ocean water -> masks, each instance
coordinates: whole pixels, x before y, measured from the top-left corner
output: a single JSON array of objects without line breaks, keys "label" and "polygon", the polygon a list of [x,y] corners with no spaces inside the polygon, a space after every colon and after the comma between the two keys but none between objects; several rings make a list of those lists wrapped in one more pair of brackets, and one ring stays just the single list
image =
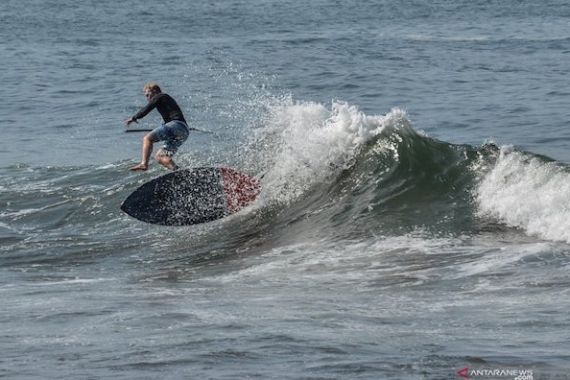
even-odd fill
[{"label": "ocean water", "polygon": [[[0,315],[0,379],[458,379],[457,371],[511,371],[507,378],[526,373],[526,379],[570,379],[570,276],[570,4],[565,1],[419,1],[291,0],[133,1],[4,0],[0,4],[0,60],[3,96],[0,106]],[[145,104],[141,86],[154,79],[179,102],[191,126],[214,133],[193,132],[176,159],[183,167],[227,165],[263,178],[261,199],[238,215],[204,225],[171,228],[144,224],[120,212],[119,205],[138,185],[167,172],[154,162],[147,173],[132,173],[127,169],[139,160],[141,134],[124,134],[122,122]],[[149,129],[161,123],[156,111],[141,121],[140,126]],[[475,373],[470,378],[494,378]]]}]

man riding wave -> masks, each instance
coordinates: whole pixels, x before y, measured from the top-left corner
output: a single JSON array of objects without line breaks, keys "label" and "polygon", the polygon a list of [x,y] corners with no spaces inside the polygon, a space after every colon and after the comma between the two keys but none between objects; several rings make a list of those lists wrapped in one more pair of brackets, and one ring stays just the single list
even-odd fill
[{"label": "man riding wave", "polygon": [[160,141],[164,141],[165,145],[159,149],[155,157],[158,162],[163,166],[171,170],[176,170],[178,167],[174,162],[172,158],[179,148],[186,140],[189,134],[189,128],[180,108],[174,99],[167,94],[162,92],[160,88],[156,82],[149,82],[143,87],[144,95],[149,103],[133,116],[125,121],[126,126],[144,117],[151,111],[156,108],[163,118],[164,123],[147,134],[143,137],[142,154],[142,159],[139,164],[130,168],[130,170],[137,171],[144,171],[148,169],[149,159],[153,149],[153,144]]}]

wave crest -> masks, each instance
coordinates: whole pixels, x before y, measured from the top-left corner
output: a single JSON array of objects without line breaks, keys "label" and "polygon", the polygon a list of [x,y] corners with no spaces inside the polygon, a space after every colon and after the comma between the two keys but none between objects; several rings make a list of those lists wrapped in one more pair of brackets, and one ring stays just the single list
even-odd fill
[{"label": "wave crest", "polygon": [[[356,158],[365,146],[382,134],[401,129],[411,130],[405,112],[399,109],[394,109],[385,116],[368,116],[356,107],[343,102],[333,102],[330,110],[318,103],[301,103],[290,100],[272,107],[261,132],[264,139],[256,139],[256,145],[264,147],[264,154],[267,165],[264,182],[270,198],[287,203],[293,201],[319,183],[328,182],[341,171],[353,165]],[[395,151],[390,143],[376,147],[380,149]]]}]

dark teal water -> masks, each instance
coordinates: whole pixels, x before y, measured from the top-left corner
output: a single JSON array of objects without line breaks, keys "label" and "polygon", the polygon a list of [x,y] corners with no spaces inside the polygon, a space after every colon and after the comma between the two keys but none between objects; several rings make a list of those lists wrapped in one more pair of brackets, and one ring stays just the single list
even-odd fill
[{"label": "dark teal water", "polygon": [[[97,378],[453,379],[461,368],[532,370],[534,379],[566,378],[568,359],[570,231],[569,110],[570,8],[566,2],[420,1],[314,1],[306,4],[292,1],[132,2],[7,1],[0,3],[0,59],[4,97],[0,105],[0,123],[4,141],[0,150],[0,378]],[[214,134],[194,132],[177,157],[182,166],[228,165],[264,178],[261,198],[252,208],[224,220],[194,227],[168,228],[143,224],[121,213],[118,205],[139,185],[164,173],[155,163],[147,174],[127,171],[139,159],[140,135],[123,133],[122,122],[144,104],[142,85],[152,78],[179,101],[191,125]],[[140,126],[150,128],[161,122],[156,112],[143,120]]]}]

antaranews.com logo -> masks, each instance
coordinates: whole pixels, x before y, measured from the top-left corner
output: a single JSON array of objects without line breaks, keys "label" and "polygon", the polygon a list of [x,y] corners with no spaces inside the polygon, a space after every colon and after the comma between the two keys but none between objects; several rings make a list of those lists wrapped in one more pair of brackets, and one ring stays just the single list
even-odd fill
[{"label": "antaranews.com logo", "polygon": [[466,367],[457,371],[457,375],[465,379],[501,379],[524,380],[534,380],[533,371],[524,369],[500,368],[491,369],[479,368],[472,368]]}]

